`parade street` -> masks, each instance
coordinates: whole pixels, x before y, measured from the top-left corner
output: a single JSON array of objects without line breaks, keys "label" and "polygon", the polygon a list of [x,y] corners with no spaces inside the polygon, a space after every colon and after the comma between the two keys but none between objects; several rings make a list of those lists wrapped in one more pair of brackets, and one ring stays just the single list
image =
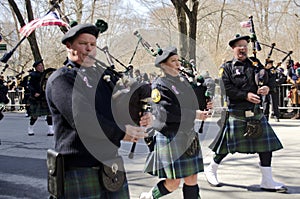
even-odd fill
[{"label": "parade street", "polygon": [[[203,173],[200,173],[198,179],[202,199],[213,199],[217,198],[228,199],[292,199],[300,198],[300,166],[299,162],[300,158],[300,120],[281,119],[280,122],[275,122],[271,118],[270,122],[278,136],[284,146],[284,149],[273,153],[272,167],[274,180],[284,183],[289,188],[288,193],[282,193],[266,192],[259,189],[261,175],[258,165],[258,158],[256,154],[245,155],[241,154],[228,155],[219,167],[218,173],[218,177],[223,186],[221,187],[211,187],[206,181]],[[44,117],[39,118],[35,126],[35,136],[27,136],[27,129],[29,120],[24,113],[18,112],[4,112],[4,117],[0,122],[0,199],[14,199],[18,198],[27,199],[45,199],[48,197],[47,184],[46,150],[54,147],[54,137],[47,137],[47,126]],[[135,155],[132,160],[127,157],[131,147],[131,143],[123,143],[119,153],[124,157],[129,184],[131,199],[138,199],[141,192],[150,190],[152,186],[156,184],[158,179],[142,172],[147,154],[147,148],[142,139],[137,145]],[[213,154],[208,147],[209,144],[217,133],[219,129],[216,123],[217,118],[210,118],[204,125],[204,133],[200,135],[202,151],[204,159],[205,167],[209,163]],[[162,198],[183,199],[181,187],[169,196]]]}]

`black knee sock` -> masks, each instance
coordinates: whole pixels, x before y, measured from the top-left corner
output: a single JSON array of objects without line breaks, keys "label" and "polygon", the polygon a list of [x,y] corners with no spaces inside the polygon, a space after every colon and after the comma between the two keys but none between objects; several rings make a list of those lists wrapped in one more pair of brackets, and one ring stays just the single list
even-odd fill
[{"label": "black knee sock", "polygon": [[259,155],[260,162],[260,166],[265,167],[270,167],[271,165],[272,156],[272,152],[262,152],[258,153]]},{"label": "black knee sock", "polygon": [[33,117],[33,115],[30,119],[30,125],[34,125],[38,118],[37,117]]},{"label": "black knee sock", "polygon": [[226,154],[215,154],[213,158],[213,159],[215,163],[220,164],[223,159],[228,155]]},{"label": "black knee sock", "polygon": [[48,125],[52,125],[52,116],[49,116],[49,114],[46,118],[47,123]]},{"label": "black knee sock", "polygon": [[0,112],[0,120],[2,120],[4,116],[1,110]]},{"label": "black knee sock", "polygon": [[199,199],[200,197],[199,193],[199,189],[198,184],[190,186],[191,185],[188,185],[184,184],[183,187],[183,198],[186,199]]},{"label": "black knee sock", "polygon": [[152,195],[154,199],[159,198],[170,193],[171,193],[171,192],[167,190],[167,189],[164,185],[165,180],[163,180],[158,183],[157,184],[152,191]]}]

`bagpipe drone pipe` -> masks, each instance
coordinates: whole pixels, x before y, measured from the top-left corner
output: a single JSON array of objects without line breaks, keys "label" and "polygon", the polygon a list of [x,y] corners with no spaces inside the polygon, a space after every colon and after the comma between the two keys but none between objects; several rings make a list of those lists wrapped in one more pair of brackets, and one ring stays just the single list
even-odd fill
[{"label": "bagpipe drone pipe", "polygon": [[178,60],[180,61],[182,66],[179,70],[182,75],[186,76],[192,86],[197,98],[199,109],[200,110],[205,110],[207,105],[207,102],[210,100],[207,93],[207,88],[204,84],[205,80],[201,75],[197,75],[198,71],[197,73],[196,67],[194,63],[194,60],[192,59],[189,61],[188,61],[183,58],[182,58]]},{"label": "bagpipe drone pipe", "polygon": [[[247,58],[252,64],[252,65],[255,69],[255,82],[259,88],[260,87],[268,84],[268,75],[264,67],[257,57],[257,55],[256,57],[257,51],[261,51],[261,47],[259,42],[258,41],[253,20],[253,16],[249,16],[250,32],[251,33],[250,40],[252,42],[253,46],[253,57],[247,57]],[[266,61],[269,59],[272,53],[272,51],[275,45],[271,48],[271,50]]]}]

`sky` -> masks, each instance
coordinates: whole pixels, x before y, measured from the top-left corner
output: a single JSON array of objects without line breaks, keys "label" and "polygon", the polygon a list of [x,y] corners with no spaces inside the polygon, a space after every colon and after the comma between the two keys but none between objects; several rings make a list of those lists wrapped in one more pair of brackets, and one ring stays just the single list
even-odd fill
[{"label": "sky", "polygon": [[128,3],[132,4],[133,6],[134,4],[134,10],[140,14],[144,15],[144,14],[148,12],[149,10],[143,3],[138,0],[124,0],[124,5],[126,5]]}]

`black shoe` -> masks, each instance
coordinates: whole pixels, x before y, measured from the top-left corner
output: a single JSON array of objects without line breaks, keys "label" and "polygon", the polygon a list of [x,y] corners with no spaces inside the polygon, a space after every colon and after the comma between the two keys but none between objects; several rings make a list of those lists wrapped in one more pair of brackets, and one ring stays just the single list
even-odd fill
[{"label": "black shoe", "polygon": [[289,192],[288,191],[288,188],[284,186],[282,187],[281,187],[277,189],[273,188],[275,189],[263,188],[261,188],[262,190],[270,192],[285,193]]},{"label": "black shoe", "polygon": [[300,114],[295,114],[294,117],[290,118],[293,119],[300,119]]},{"label": "black shoe", "polygon": [[0,110],[0,120],[2,120],[4,116],[2,112]]},{"label": "black shoe", "polygon": [[54,136],[54,134],[52,133],[48,133],[47,136]]},{"label": "black shoe", "polygon": [[279,117],[274,116],[275,122],[280,122]]}]

